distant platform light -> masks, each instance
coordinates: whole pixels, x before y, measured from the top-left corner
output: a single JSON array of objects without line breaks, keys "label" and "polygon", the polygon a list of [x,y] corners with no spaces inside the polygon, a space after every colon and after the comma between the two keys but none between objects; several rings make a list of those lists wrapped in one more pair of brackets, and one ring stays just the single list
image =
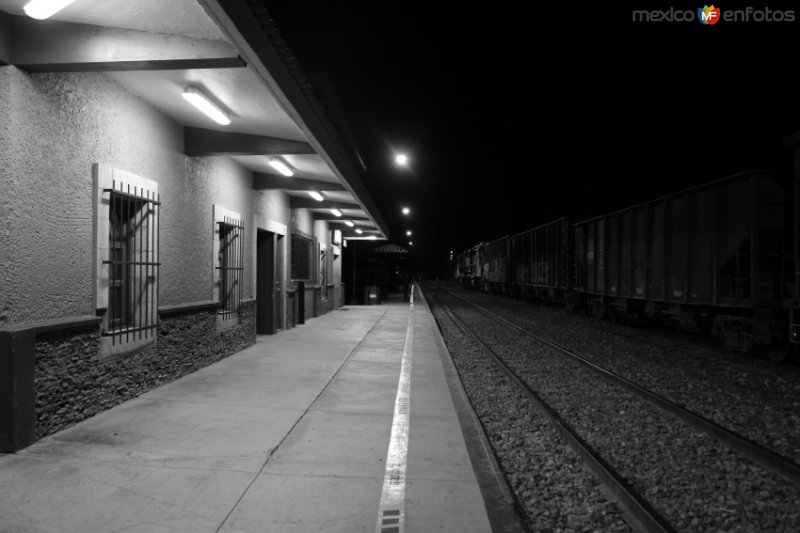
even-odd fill
[{"label": "distant platform light", "polygon": [[229,125],[231,121],[228,116],[197,87],[190,86],[185,88],[182,94],[184,98],[214,121],[222,125]]},{"label": "distant platform light", "polygon": [[294,175],[293,171],[281,158],[273,157],[269,159],[269,164],[278,171],[285,176],[290,177]]},{"label": "distant platform light", "polygon": [[405,216],[406,215],[410,214],[410,208],[408,207],[404,207],[402,208],[402,212]]},{"label": "distant platform light", "polygon": [[22,8],[29,17],[41,20],[46,19],[57,13],[75,1],[73,0],[32,0]]},{"label": "distant platform light", "polygon": [[324,200],[324,198],[319,192],[315,191],[308,191],[309,196],[315,200],[320,202]]},{"label": "distant platform light", "polygon": [[355,224],[352,221],[346,220],[343,222],[349,227],[354,227]]},{"label": "distant platform light", "polygon": [[409,246],[413,246],[413,241],[410,241],[408,242]]},{"label": "distant platform light", "polygon": [[407,230],[406,233],[407,236],[411,236],[412,235],[412,231],[411,230]]},{"label": "distant platform light", "polygon": [[408,161],[408,159],[407,155],[403,154],[397,154],[395,157],[395,163],[398,165],[403,166],[407,165]]}]

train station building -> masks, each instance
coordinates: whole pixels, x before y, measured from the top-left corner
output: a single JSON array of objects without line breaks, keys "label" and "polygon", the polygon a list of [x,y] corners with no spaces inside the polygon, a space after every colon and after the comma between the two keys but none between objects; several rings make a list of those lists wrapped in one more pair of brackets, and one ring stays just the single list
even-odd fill
[{"label": "train station building", "polygon": [[76,2],[43,21],[24,11],[25,0],[0,0],[0,211],[3,223],[0,238],[0,451],[13,452],[59,430],[252,345],[260,334],[276,334],[343,306],[342,262],[347,239],[386,238],[387,228],[363,184],[347,138],[335,127],[260,2],[201,0]]}]

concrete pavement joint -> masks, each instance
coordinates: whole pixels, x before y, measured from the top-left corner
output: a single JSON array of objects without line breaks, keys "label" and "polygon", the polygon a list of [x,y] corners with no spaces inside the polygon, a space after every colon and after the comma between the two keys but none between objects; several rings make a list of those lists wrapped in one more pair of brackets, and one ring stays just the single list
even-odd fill
[{"label": "concrete pavement joint", "polygon": [[272,457],[298,425],[314,406],[353,355],[361,346],[364,341],[388,311],[388,307],[376,320],[370,328],[348,354],[341,364],[322,389],[275,447],[270,450],[263,464],[233,505],[216,530],[216,533],[220,532],[236,508],[241,502],[254,483],[263,472]]}]

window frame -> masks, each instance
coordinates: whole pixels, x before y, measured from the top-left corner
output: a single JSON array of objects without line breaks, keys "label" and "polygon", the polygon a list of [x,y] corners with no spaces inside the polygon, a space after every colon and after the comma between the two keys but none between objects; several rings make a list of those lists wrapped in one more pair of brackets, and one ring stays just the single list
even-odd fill
[{"label": "window frame", "polygon": [[[92,166],[94,190],[94,259],[95,271],[94,298],[97,315],[102,317],[100,348],[100,356],[114,356],[138,351],[156,343],[159,323],[158,312],[160,201],[157,182],[130,173],[103,163],[96,163]],[[113,251],[122,249],[121,256]],[[117,301],[121,307],[113,309]]]},{"label": "window frame", "polygon": [[241,319],[241,307],[245,269],[244,267],[245,229],[241,214],[218,205],[213,205],[213,236],[212,259],[213,270],[212,279],[213,293],[212,297],[214,301],[219,303],[217,323],[219,327],[229,323],[238,323]]}]

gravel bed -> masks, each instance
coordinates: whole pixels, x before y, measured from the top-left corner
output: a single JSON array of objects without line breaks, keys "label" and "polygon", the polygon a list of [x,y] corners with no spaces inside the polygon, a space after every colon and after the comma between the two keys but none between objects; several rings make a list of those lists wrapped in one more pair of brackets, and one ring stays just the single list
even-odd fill
[{"label": "gravel bed", "polygon": [[603,495],[598,482],[584,467],[581,459],[566,443],[545,417],[487,358],[471,339],[467,339],[441,310],[432,304],[432,309],[459,373],[470,401],[486,432],[502,470],[524,514],[525,524],[531,531],[547,533],[590,532],[631,532],[618,507]]},{"label": "gravel bed", "polygon": [[645,402],[537,343],[527,336],[500,325],[453,299],[450,307],[486,342],[495,348],[524,379],[591,445],[647,499],[679,531],[699,532],[800,531],[800,495],[793,486],[728,449],[717,445],[716,441]]},{"label": "gravel bed", "polygon": [[720,349],[693,345],[638,328],[570,313],[550,305],[521,302],[505,297],[461,289],[451,284],[457,293],[497,314],[573,351],[590,360],[770,449],[800,463],[800,368],[777,364],[751,356],[729,354]]}]

